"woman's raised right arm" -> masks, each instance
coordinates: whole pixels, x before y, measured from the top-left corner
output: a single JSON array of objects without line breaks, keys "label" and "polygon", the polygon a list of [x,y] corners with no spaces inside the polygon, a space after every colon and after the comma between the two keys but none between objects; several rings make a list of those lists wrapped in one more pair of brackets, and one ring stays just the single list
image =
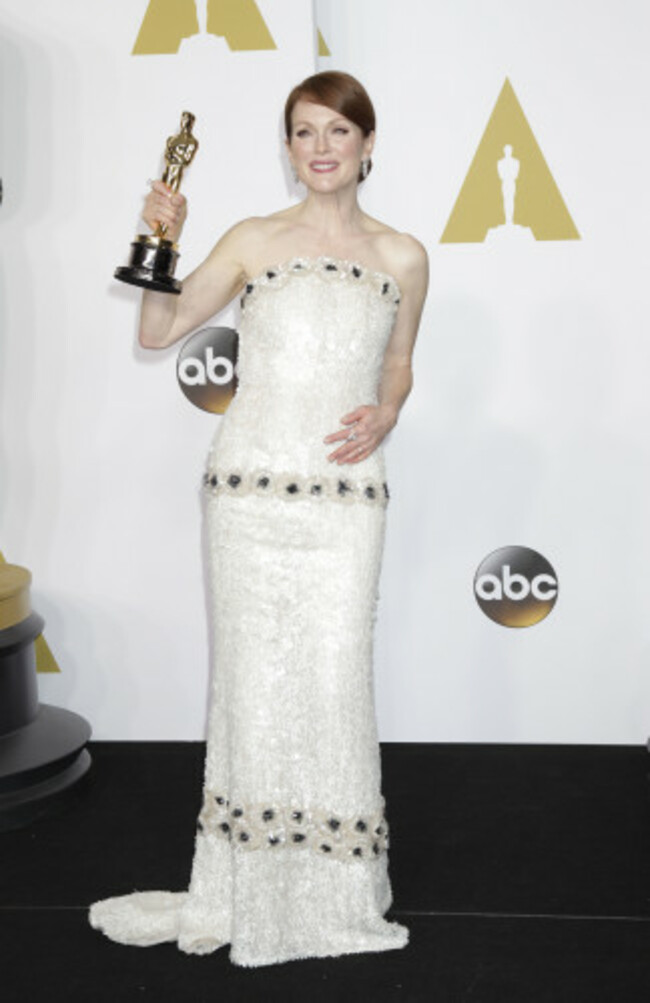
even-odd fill
[{"label": "woman's raised right arm", "polygon": [[[242,259],[242,246],[253,221],[246,220],[227,231],[202,263],[184,279],[180,296],[145,290],[142,299],[139,329],[139,342],[144,348],[158,349],[165,348],[177,341],[225,307],[240,291],[247,279]],[[153,230],[160,221],[167,226],[165,237],[173,241],[178,240],[187,212],[186,198],[180,193],[171,194],[163,182],[155,181],[146,199],[142,217]]]}]

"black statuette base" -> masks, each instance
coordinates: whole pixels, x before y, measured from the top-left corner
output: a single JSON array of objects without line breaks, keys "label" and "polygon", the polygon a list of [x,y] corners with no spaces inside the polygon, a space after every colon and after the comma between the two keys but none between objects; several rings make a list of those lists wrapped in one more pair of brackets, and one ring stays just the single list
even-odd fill
[{"label": "black statuette base", "polygon": [[140,235],[131,244],[131,253],[128,265],[118,267],[113,274],[115,278],[126,283],[154,291],[179,295],[182,289],[182,283],[173,276],[179,255],[173,242],[162,238]]},{"label": "black statuette base", "polygon": [[[17,624],[0,630],[0,739],[7,734],[25,726],[35,719],[39,709],[35,651],[33,642],[43,630],[44,619],[34,612]],[[2,772],[2,762],[0,762],[0,776]]]},{"label": "black statuette base", "polygon": [[83,786],[79,782],[86,779],[91,767],[91,758],[86,746],[91,734],[90,726],[84,718],[70,711],[41,703],[36,718],[26,726],[0,738],[0,833],[23,827],[37,820],[62,811],[82,793]]}]

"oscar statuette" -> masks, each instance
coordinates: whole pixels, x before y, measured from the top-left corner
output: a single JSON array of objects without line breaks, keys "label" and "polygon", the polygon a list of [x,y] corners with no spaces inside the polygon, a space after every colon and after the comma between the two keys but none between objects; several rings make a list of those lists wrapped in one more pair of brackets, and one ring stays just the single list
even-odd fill
[{"label": "oscar statuette", "polygon": [[[183,284],[173,276],[179,254],[177,244],[165,238],[166,225],[159,223],[153,235],[138,234],[131,244],[131,251],[128,265],[118,267],[114,273],[114,277],[124,282],[151,290],[179,295]],[[184,111],[181,116],[180,133],[168,138],[165,151],[166,166],[161,180],[175,193],[179,190],[183,171],[191,163],[199,144],[191,132],[196,117],[192,113]]]}]

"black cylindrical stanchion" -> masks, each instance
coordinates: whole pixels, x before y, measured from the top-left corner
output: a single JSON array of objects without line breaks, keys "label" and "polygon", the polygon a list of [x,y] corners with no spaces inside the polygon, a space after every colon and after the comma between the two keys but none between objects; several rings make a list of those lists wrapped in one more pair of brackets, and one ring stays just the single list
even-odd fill
[{"label": "black cylindrical stanchion", "polygon": [[0,567],[0,831],[19,827],[62,806],[72,788],[86,773],[91,763],[90,755],[85,747],[91,733],[90,725],[82,717],[69,711],[39,703],[34,642],[43,629],[44,619],[31,610],[29,595],[31,575],[27,569],[3,563]]}]

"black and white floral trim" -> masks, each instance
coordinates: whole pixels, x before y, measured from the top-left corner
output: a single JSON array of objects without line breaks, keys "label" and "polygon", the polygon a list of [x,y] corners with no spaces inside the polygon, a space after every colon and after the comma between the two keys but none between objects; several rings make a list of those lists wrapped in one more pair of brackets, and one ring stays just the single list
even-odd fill
[{"label": "black and white floral trim", "polygon": [[260,288],[282,288],[292,276],[316,275],[325,281],[334,282],[350,282],[361,285],[369,284],[387,304],[395,307],[399,305],[401,298],[400,288],[391,274],[376,271],[352,261],[326,256],[320,256],[315,258],[303,257],[295,257],[287,262],[267,267],[263,272],[248,281],[241,297],[241,307],[245,308],[249,299],[253,298]]},{"label": "black and white floral trim", "polygon": [[370,478],[356,480],[347,476],[314,476],[306,477],[298,474],[273,472],[263,469],[248,472],[237,469],[222,471],[208,468],[203,476],[203,488],[211,494],[224,494],[241,496],[251,494],[280,497],[290,501],[309,498],[316,499],[325,498],[347,503],[360,501],[370,505],[386,506],[390,496],[387,483]]},{"label": "black and white floral trim", "polygon": [[246,850],[265,849],[270,850],[282,846],[298,849],[311,849],[320,855],[339,860],[374,859],[388,849],[388,826],[383,810],[372,814],[368,813],[347,817],[320,809],[296,808],[269,802],[250,804],[231,803],[223,792],[206,791],[198,823],[199,830],[205,834],[212,833],[233,842],[234,846]]}]

